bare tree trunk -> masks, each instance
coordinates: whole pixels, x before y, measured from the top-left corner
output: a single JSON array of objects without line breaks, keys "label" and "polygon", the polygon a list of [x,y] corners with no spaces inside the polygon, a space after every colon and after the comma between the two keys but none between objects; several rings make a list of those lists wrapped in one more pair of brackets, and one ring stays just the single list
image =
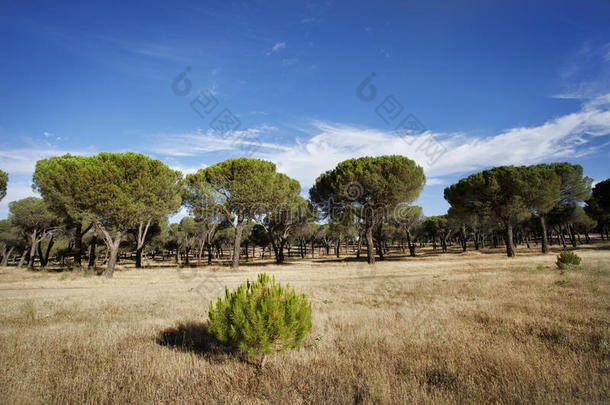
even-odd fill
[{"label": "bare tree trunk", "polygon": [[109,232],[104,229],[101,225],[98,225],[100,230],[102,231],[109,255],[106,269],[103,274],[108,278],[113,277],[114,272],[119,250],[120,244],[121,239],[123,235],[121,231],[117,231],[113,240]]},{"label": "bare tree trunk", "polygon": [[151,222],[150,218],[146,223],[140,222],[138,227],[137,242],[136,259],[135,268],[142,268],[142,253],[144,246],[146,238],[147,233],[149,229]]},{"label": "bare tree trunk", "polygon": [[367,226],[365,232],[367,244],[367,258],[368,264],[372,264],[371,265],[375,264],[374,246],[373,237],[373,224],[367,224]]},{"label": "bare tree trunk", "polygon": [[575,237],[575,233],[573,225],[569,224],[567,227],[568,233],[570,240],[571,243],[574,248],[577,247],[576,239]]},{"label": "bare tree trunk", "polygon": [[409,251],[409,254],[411,257],[415,257],[415,245],[412,243],[411,239],[411,235],[409,230],[407,230],[407,243]]},{"label": "bare tree trunk", "polygon": [[28,263],[28,268],[32,269],[34,268],[34,264],[36,252],[37,232],[36,228],[32,233],[31,238],[31,242],[29,258]]},{"label": "bare tree trunk", "polygon": [[507,256],[510,257],[514,257],[515,255],[514,247],[513,242],[513,231],[512,224],[508,223],[507,225],[506,223],[506,233],[505,240],[507,251]]},{"label": "bare tree trunk", "polygon": [[465,224],[462,224],[460,229],[461,233],[461,239],[463,252],[466,252],[467,250],[467,241],[466,228]]},{"label": "bare tree trunk", "polygon": [[2,259],[2,261],[0,264],[0,266],[5,267],[9,264],[8,263],[9,258],[11,255],[14,248],[15,247],[11,246],[8,251],[9,252],[6,252]]},{"label": "bare tree trunk", "polygon": [[96,232],[92,239],[90,244],[89,257],[88,264],[88,268],[93,268],[95,267],[96,253],[97,233]]},{"label": "bare tree trunk", "polygon": [[238,222],[235,228],[235,236],[233,250],[233,254],[231,267],[237,269],[239,266],[240,250],[241,238],[244,225],[243,222]]},{"label": "bare tree trunk", "polygon": [[19,268],[21,268],[22,267],[28,253],[28,249],[26,247],[23,251],[22,256],[21,254],[20,260],[17,266]]},{"label": "bare tree trunk", "polygon": [[135,266],[137,268],[141,268],[142,266],[142,257],[143,247],[140,247],[136,249]]},{"label": "bare tree trunk", "polygon": [[48,259],[49,257],[50,251],[54,243],[54,238],[51,234],[51,238],[45,250],[45,252],[42,251],[42,240],[38,240],[38,253],[40,260],[41,267],[46,267],[48,263]]},{"label": "bare tree trunk", "polygon": [[548,253],[548,246],[547,235],[546,222],[545,218],[542,214],[540,217],[540,223],[542,231],[541,237],[542,253]]},{"label": "bare tree trunk", "polygon": [[109,257],[106,270],[105,269],[104,275],[108,278],[114,277],[113,276],[117,259],[120,241],[120,237],[117,236],[116,240],[110,243],[109,247],[110,251]]},{"label": "bare tree trunk", "polygon": [[337,238],[336,247],[336,257],[339,258],[340,256],[341,236]]}]

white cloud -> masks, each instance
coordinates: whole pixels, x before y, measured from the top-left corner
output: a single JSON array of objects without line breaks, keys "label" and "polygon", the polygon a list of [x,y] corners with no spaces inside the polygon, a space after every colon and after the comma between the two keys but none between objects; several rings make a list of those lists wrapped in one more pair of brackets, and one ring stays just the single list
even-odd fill
[{"label": "white cloud", "polygon": [[267,55],[270,55],[286,47],[286,43],[284,42],[278,42],[274,44],[270,51],[267,52]]},{"label": "white cloud", "polygon": [[159,155],[175,157],[185,157],[196,156],[204,153],[245,149],[256,150],[263,149],[286,150],[291,147],[261,141],[259,136],[269,132],[277,131],[277,127],[266,125],[260,127],[231,131],[224,136],[211,129],[204,132],[200,129],[193,133],[163,134],[158,134],[153,136],[153,145],[149,150]]},{"label": "white cloud", "polygon": [[[462,173],[499,165],[526,164],[572,158],[594,152],[596,148],[589,145],[591,138],[610,135],[610,94],[585,104],[580,111],[550,120],[538,126],[511,128],[491,137],[476,137],[463,133],[424,133],[419,136],[403,139],[388,131],[315,121],[313,125],[312,137],[304,141],[298,141],[289,148],[263,151],[260,156],[278,163],[278,169],[299,180],[303,187],[310,187],[320,173],[333,168],[340,161],[354,157],[399,154],[407,156],[422,166],[430,179],[429,184],[442,184],[441,176]],[[447,150],[436,162],[426,146],[431,139],[439,140]]]},{"label": "white cloud", "polygon": [[[590,144],[592,138],[610,135],[610,94],[588,101],[579,111],[549,120],[537,126],[509,128],[496,135],[487,137],[472,136],[466,133],[435,133],[428,131],[419,135],[402,138],[392,131],[319,121],[312,122],[308,138],[303,140],[297,139],[291,144],[280,144],[260,141],[260,136],[278,130],[269,126],[238,131],[231,138],[224,138],[211,131],[180,134],[165,134],[159,137],[152,149],[156,154],[175,157],[188,157],[214,151],[238,151],[245,146],[253,146],[256,151],[253,156],[276,162],[278,170],[298,179],[304,188],[310,187],[320,173],[335,167],[338,162],[354,157],[399,154],[411,158],[424,168],[430,184],[444,184],[442,176],[464,173],[492,166],[530,164],[582,156],[604,147],[593,148]],[[446,152],[439,157],[440,147],[444,147]]]}]

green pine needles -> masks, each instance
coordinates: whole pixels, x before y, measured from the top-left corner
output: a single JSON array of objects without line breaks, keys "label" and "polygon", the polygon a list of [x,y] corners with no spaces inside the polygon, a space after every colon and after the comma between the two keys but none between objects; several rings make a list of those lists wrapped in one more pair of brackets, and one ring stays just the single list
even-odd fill
[{"label": "green pine needles", "polygon": [[285,288],[263,272],[254,282],[247,281],[231,293],[226,286],[224,300],[219,297],[215,306],[210,301],[208,327],[218,340],[237,349],[251,357],[260,359],[260,367],[264,364],[265,356],[269,354],[299,347],[312,326],[311,319],[311,304],[305,294],[298,295],[288,283]]},{"label": "green pine needles", "polygon": [[556,264],[558,269],[563,270],[569,269],[571,268],[575,268],[581,264],[581,258],[577,254],[571,251],[564,250],[557,256],[557,260]]}]

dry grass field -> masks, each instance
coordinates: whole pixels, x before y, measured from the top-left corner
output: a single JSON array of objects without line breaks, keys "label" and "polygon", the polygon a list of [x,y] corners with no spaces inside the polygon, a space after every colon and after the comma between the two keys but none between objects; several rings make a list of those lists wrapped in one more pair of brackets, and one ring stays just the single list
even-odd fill
[{"label": "dry grass field", "polygon": [[[118,271],[112,280],[81,273],[30,272],[13,268],[0,268],[0,402],[15,404],[48,403],[218,403],[222,404],[383,403],[608,403],[610,396],[610,249],[599,244],[577,250],[583,259],[582,269],[559,273],[554,267],[556,253],[544,256],[520,250],[516,259],[506,259],[501,252],[433,254],[428,251],[419,258],[379,262],[372,270],[366,264],[320,259],[277,266],[249,265],[234,273],[224,266],[189,269],[162,268]],[[215,345],[206,330],[207,303],[222,291],[222,285],[234,286],[264,271],[308,294],[313,303],[313,328],[301,349],[271,357],[261,371]]]}]

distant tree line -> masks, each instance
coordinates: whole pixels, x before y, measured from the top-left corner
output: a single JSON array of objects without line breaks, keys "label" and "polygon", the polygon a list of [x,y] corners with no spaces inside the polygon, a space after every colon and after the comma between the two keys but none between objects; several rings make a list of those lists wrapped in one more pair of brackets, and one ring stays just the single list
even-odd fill
[{"label": "distant tree line", "polygon": [[[131,259],[141,268],[144,256],[153,261],[173,260],[180,266],[230,260],[232,267],[238,267],[241,260],[272,258],[280,265],[288,257],[313,258],[317,255],[366,255],[368,264],[383,259],[393,250],[415,257],[417,249],[429,245],[443,253],[456,244],[462,251],[505,245],[508,256],[515,256],[515,245],[538,246],[546,254],[549,244],[576,246],[590,241],[590,233],[596,229],[607,240],[610,221],[610,180],[599,182],[591,190],[592,180],[582,174],[582,166],[565,163],[497,167],[473,174],[446,188],[444,195],[451,207],[445,215],[424,217],[422,208],[413,204],[426,183],[423,169],[405,156],[366,157],[346,160],[319,176],[309,192],[309,199],[302,198],[300,182],[276,171],[275,163],[257,159],[239,158],[222,161],[185,177],[160,161],[139,153],[103,153],[88,157],[67,155],[38,160],[33,177],[33,187],[43,198],[30,197],[9,203],[9,219],[0,220],[0,265],[47,266],[52,259],[62,266],[88,267],[104,264],[103,274],[112,278],[117,261]],[[169,223],[169,216],[178,212],[184,206],[190,214],[177,223]],[[0,199],[6,195],[7,175],[0,170]]]}]

